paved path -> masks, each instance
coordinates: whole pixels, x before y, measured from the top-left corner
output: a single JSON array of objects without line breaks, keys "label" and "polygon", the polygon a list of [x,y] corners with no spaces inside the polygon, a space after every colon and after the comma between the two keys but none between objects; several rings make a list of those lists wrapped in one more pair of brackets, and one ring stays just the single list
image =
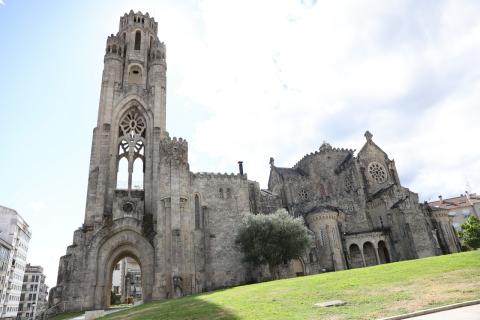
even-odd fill
[{"label": "paved path", "polygon": [[480,304],[469,306],[434,313],[430,314],[416,317],[408,318],[414,320],[472,320],[480,320]]},{"label": "paved path", "polygon": [[[125,308],[122,309],[120,308],[116,309],[112,309],[108,310],[105,311],[105,315],[106,315],[120,311],[124,310]],[[69,319],[72,320],[84,320],[85,318],[85,314]]]}]

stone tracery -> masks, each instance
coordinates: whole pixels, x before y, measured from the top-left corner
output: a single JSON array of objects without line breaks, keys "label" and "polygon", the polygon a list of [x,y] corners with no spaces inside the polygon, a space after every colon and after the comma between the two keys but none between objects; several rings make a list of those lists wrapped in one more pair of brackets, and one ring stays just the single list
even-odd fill
[{"label": "stone tracery", "polygon": [[[119,125],[119,143],[117,159],[117,188],[125,188],[129,190],[134,189],[143,189],[144,155],[146,123],[145,119],[138,109],[134,107],[127,112],[121,119]],[[124,157],[128,162],[128,176],[125,172],[121,172],[119,164]],[[122,181],[121,177],[128,177],[126,181]],[[136,172],[141,170],[143,172]]]},{"label": "stone tracery", "polygon": [[375,180],[377,183],[381,183],[385,182],[387,178],[387,174],[385,169],[384,166],[377,162],[373,162],[368,165],[368,172],[371,178]]}]

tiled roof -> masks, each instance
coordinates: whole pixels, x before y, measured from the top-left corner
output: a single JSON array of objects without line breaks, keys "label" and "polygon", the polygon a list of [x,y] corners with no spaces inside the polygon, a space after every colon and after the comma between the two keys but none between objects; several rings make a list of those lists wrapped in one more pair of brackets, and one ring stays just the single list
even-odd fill
[{"label": "tiled roof", "polygon": [[446,199],[430,202],[429,203],[430,206],[435,207],[447,209],[461,208],[465,207],[469,207],[473,205],[473,204],[480,203],[480,196],[478,196],[474,193],[467,196],[468,195],[459,195],[461,196]]}]

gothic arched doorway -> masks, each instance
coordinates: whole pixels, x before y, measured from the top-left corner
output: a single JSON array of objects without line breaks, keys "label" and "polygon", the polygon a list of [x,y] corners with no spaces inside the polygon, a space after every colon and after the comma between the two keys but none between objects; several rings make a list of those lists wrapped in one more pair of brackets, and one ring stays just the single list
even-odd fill
[{"label": "gothic arched doorway", "polygon": [[363,253],[366,267],[367,266],[374,266],[374,265],[378,264],[376,256],[375,248],[371,242],[365,242],[363,246]]},{"label": "gothic arched doorway", "polygon": [[350,260],[351,268],[359,268],[364,266],[362,255],[362,254],[358,245],[356,244],[351,244],[349,250]]},{"label": "gothic arched doorway", "polygon": [[388,250],[384,241],[382,239],[378,244],[378,254],[380,261],[378,262],[382,264],[385,263],[389,263],[391,262]]},{"label": "gothic arched doorway", "polygon": [[107,295],[106,299],[107,305],[124,304],[133,304],[142,301],[142,286],[141,267],[139,262],[133,257],[127,256],[122,258],[115,264],[107,283],[111,283],[110,288],[110,296]]},{"label": "gothic arched doorway", "polygon": [[95,265],[96,269],[91,271],[96,274],[95,285],[95,291],[92,296],[95,309],[104,309],[110,305],[112,285],[112,274],[115,268],[122,259],[128,257],[132,258],[139,266],[141,277],[141,299],[144,301],[150,301],[152,297],[154,278],[154,262],[155,256],[153,247],[142,235],[135,231],[129,229],[113,232],[106,236],[104,241],[102,241],[97,252]]}]

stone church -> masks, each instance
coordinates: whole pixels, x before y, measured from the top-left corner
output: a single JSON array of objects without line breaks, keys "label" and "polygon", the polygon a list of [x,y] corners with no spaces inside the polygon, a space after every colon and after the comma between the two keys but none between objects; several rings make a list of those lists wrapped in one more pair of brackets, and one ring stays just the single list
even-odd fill
[{"label": "stone church", "polygon": [[113,269],[122,258],[129,257],[140,263],[143,301],[171,298],[268,279],[268,270],[255,270],[242,262],[242,256],[235,243],[236,229],[245,213],[268,214],[282,207],[293,215],[304,219],[314,239],[307,253],[293,261],[286,262],[282,271],[284,276],[306,275],[455,252],[460,249],[446,212],[418,203],[418,195],[401,185],[394,162],[372,139],[372,135],[367,131],[365,144],[355,156],[354,150],[334,148],[325,142],[316,152],[307,155],[291,168],[277,167],[271,158],[268,190],[261,190],[258,183],[247,179],[240,164],[238,174],[193,173],[189,169],[187,140],[171,138],[166,130],[166,48],[157,36],[158,25],[149,14],[131,12],[120,18],[118,33],[107,38],[97,123],[93,133],[84,224],[74,232],[73,242],[60,259],[57,282],[50,295],[50,305],[62,311],[106,308],[110,302]]}]

